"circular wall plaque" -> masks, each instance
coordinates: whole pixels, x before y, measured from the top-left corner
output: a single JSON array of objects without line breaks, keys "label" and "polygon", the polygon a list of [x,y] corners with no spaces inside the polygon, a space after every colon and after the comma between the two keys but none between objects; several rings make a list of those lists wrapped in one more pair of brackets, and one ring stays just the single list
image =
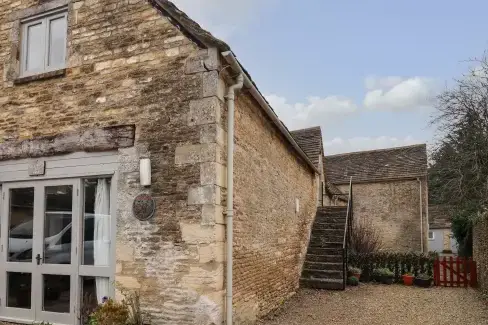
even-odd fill
[{"label": "circular wall plaque", "polygon": [[153,217],[155,210],[155,202],[151,195],[147,194],[139,194],[134,198],[133,205],[133,212],[135,217],[140,220],[144,221],[148,220]]}]

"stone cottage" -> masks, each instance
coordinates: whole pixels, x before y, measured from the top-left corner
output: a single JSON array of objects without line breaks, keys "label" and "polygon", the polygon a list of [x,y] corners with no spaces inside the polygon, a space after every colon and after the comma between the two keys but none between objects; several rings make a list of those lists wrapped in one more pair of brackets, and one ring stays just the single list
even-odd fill
[{"label": "stone cottage", "polygon": [[438,205],[429,205],[429,227],[428,240],[429,252],[448,253],[457,254],[458,250],[458,245],[456,240],[453,235],[451,227],[452,223],[448,206]]},{"label": "stone cottage", "polygon": [[399,251],[428,251],[428,245],[427,237],[428,231],[428,197],[426,144],[419,145],[325,156],[324,164],[326,179],[343,193],[347,193],[351,177],[352,177],[354,204],[354,217],[356,221],[363,219],[371,222],[373,226],[381,232],[383,248]]},{"label": "stone cottage", "polygon": [[167,0],[7,0],[0,3],[0,155],[1,214],[0,289],[0,320],[25,323],[45,321],[60,324],[81,324],[87,311],[106,297],[119,297],[123,288],[140,291],[142,308],[149,313],[154,324],[222,324],[225,319],[240,323],[251,322],[275,308],[296,291],[319,196],[320,180],[319,165],[307,156],[277,117],[227,44],[215,38]]}]

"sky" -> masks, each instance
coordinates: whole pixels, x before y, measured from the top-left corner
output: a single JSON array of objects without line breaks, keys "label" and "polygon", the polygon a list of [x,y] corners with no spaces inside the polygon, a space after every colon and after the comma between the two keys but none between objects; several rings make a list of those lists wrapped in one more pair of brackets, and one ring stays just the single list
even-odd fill
[{"label": "sky", "polygon": [[301,0],[173,0],[181,9],[216,36],[227,42],[285,125],[291,130],[315,126],[321,126],[324,142],[325,155],[422,143],[433,144],[435,133],[429,122],[435,109],[436,95],[447,87],[452,87],[455,78],[460,78],[472,65],[469,60],[481,56],[488,47],[488,0],[394,0]]}]

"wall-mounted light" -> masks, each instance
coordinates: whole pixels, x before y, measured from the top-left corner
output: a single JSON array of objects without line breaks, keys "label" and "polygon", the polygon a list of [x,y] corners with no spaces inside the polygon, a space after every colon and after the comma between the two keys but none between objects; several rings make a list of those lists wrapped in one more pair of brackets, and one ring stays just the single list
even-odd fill
[{"label": "wall-mounted light", "polygon": [[140,185],[143,186],[150,186],[151,184],[151,162],[149,158],[144,158],[140,159]]}]

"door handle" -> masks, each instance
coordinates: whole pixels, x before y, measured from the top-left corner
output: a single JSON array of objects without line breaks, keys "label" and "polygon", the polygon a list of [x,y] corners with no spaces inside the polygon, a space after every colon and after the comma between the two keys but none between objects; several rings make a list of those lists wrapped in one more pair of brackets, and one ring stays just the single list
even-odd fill
[{"label": "door handle", "polygon": [[37,262],[37,265],[41,265],[40,264],[42,260],[42,256],[41,258],[40,254],[37,254],[36,258]]}]

